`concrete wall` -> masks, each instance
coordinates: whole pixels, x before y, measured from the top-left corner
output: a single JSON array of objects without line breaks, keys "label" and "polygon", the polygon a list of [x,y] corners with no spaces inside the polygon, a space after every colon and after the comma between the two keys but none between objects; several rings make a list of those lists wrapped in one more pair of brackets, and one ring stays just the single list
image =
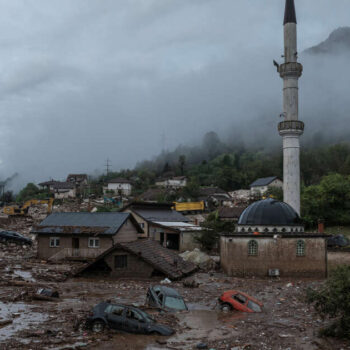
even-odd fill
[{"label": "concrete wall", "polygon": [[183,232],[181,233],[180,246],[180,252],[183,252],[189,250],[193,250],[196,248],[202,249],[201,248],[200,244],[194,240],[195,235],[199,234],[199,232],[195,232],[191,231],[193,232]]},{"label": "concrete wall", "polygon": [[[246,237],[221,236],[220,247],[221,265],[224,271],[230,276],[268,276],[268,269],[279,269],[281,277],[309,277],[322,278],[326,277],[327,269],[326,243],[324,238],[300,238],[304,240],[305,244],[305,256],[296,256],[296,245],[299,238],[279,238],[275,239],[256,236]],[[256,240],[258,244],[258,256],[248,256],[248,242],[251,240]]]},{"label": "concrete wall", "polygon": [[[47,259],[54,255],[60,251],[65,248],[73,248],[72,243],[72,238],[79,238],[79,249],[96,249],[98,248],[88,248],[88,239],[94,236],[93,234],[89,235],[83,235],[76,234],[68,235],[70,234],[61,235],[53,234],[51,235],[38,235],[38,249],[37,254],[38,258],[43,259]],[[133,224],[129,218],[116,235],[109,237],[101,236],[103,237],[94,237],[100,239],[100,247],[97,249],[104,250],[109,249],[113,244],[117,243],[128,242],[133,241],[138,239],[138,232]],[[50,237],[60,237],[60,247],[50,247]]]},{"label": "concrete wall", "polygon": [[[141,259],[134,255],[124,251],[125,250],[115,250],[107,256],[104,259],[106,263],[112,270],[110,276],[115,278],[124,277],[140,277],[147,278],[151,277],[154,270],[154,268],[145,262]],[[115,268],[115,255],[127,255],[127,267],[123,268]]]}]

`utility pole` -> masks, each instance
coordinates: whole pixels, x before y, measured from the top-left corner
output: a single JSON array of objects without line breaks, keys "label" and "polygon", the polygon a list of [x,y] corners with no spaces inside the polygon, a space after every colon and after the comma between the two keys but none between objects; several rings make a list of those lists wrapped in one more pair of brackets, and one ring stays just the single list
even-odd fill
[{"label": "utility pole", "polygon": [[107,158],[105,166],[106,170],[106,174],[107,178],[109,176],[110,168],[111,164],[109,158]]}]

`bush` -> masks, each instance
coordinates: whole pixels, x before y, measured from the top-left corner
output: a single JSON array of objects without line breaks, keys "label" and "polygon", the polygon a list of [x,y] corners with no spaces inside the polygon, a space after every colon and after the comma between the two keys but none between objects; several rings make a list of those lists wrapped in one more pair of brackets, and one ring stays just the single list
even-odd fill
[{"label": "bush", "polygon": [[324,288],[319,291],[309,289],[307,292],[307,299],[309,303],[313,303],[316,310],[323,319],[328,318],[336,320],[331,325],[321,330],[321,335],[330,336],[350,339],[350,266],[340,266],[333,271],[331,276],[324,287]]}]

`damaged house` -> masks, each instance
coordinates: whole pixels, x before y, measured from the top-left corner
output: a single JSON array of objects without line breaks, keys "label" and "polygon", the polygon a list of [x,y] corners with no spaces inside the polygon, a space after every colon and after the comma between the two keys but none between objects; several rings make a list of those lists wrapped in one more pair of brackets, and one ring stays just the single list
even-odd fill
[{"label": "damaged house", "polygon": [[147,238],[160,242],[163,247],[180,251],[192,250],[200,246],[195,242],[194,237],[202,231],[201,227],[195,224],[189,223],[189,219],[182,214],[173,209],[172,210],[173,204],[165,203],[148,203],[134,202],[124,207],[121,211],[132,213],[144,232],[140,237]]},{"label": "damaged house", "polygon": [[53,194],[55,199],[62,199],[75,198],[76,196],[76,186],[71,182],[63,182],[52,180],[45,182],[39,184],[39,186],[43,188],[48,190],[49,192]]},{"label": "damaged house", "polygon": [[38,259],[48,259],[54,261],[65,259],[81,260],[94,258],[110,248],[115,244],[133,241],[137,240],[139,234],[144,233],[131,213],[112,212],[104,213],[74,212],[76,213],[53,213],[46,218],[37,226],[33,228],[32,233],[37,234],[38,248]]},{"label": "damaged house", "polygon": [[162,247],[158,242],[147,239],[124,243],[119,243],[109,249],[99,256],[92,262],[78,271],[76,276],[89,275],[102,275],[114,278],[149,278],[155,276],[164,276],[174,280],[179,279],[190,274],[196,270],[196,266],[192,263],[184,260],[177,254],[173,251]]}]

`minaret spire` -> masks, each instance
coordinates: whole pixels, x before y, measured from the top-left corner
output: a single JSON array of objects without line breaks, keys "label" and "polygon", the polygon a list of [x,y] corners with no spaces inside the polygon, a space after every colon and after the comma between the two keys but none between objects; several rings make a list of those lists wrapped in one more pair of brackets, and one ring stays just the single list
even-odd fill
[{"label": "minaret spire", "polygon": [[290,205],[300,214],[300,143],[299,139],[304,130],[304,123],[299,120],[298,101],[298,81],[302,74],[303,69],[302,65],[298,62],[297,41],[297,31],[296,16],[294,0],[286,0],[286,4],[284,22],[284,63],[280,65],[277,64],[280,76],[283,80],[283,111],[284,121],[280,122],[278,126],[279,133],[283,139],[283,161],[284,201]]},{"label": "minaret spire", "polygon": [[286,0],[285,10],[284,23],[283,23],[284,25],[288,23],[297,23],[296,18],[296,13],[295,9],[294,0]]}]

